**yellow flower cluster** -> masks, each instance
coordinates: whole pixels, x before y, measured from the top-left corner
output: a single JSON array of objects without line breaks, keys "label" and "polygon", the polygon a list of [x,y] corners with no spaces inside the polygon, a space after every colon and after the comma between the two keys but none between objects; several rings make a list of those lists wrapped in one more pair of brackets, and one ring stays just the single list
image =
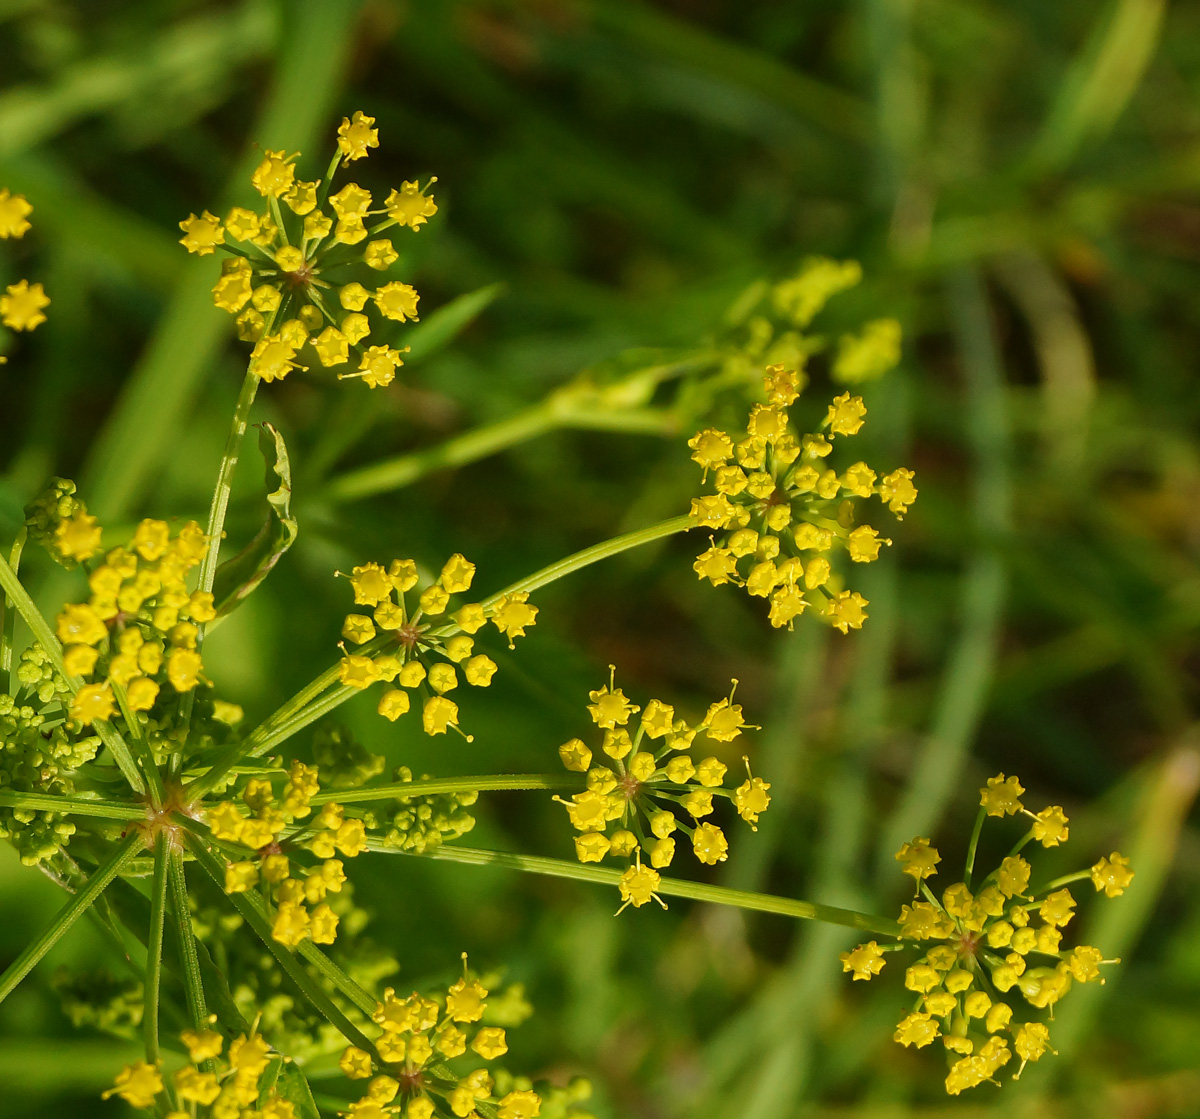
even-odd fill
[{"label": "yellow flower cluster", "polygon": [[[900,916],[900,942],[883,948],[874,940],[841,955],[844,970],[865,981],[883,969],[886,952],[905,948],[904,941],[937,942],[906,970],[905,986],[916,995],[913,1008],[899,1023],[894,1036],[899,1045],[923,1048],[939,1037],[953,1062],[944,1084],[952,1096],[989,1080],[1016,1055],[1022,1063],[1013,1078],[1051,1049],[1049,1026],[1036,1019],[1025,1020],[1029,1008],[1050,1011],[1075,983],[1102,982],[1100,965],[1118,963],[1090,945],[1062,948],[1063,932],[1073,917],[1076,903],[1066,884],[1088,879],[1109,898],[1120,896],[1134,878],[1127,859],[1115,851],[1091,868],[1030,889],[1032,866],[1019,853],[1032,840],[1053,848],[1068,839],[1068,821],[1061,807],[1051,806],[1036,814],[1026,809],[1019,798],[1024,791],[1017,778],[999,774],[981,790],[980,824],[989,816],[1025,815],[1032,823],[1026,835],[974,893],[966,881],[953,883],[938,898],[927,884],[941,858],[926,837],[916,837],[895,855],[925,898],[904,906]],[[1010,991],[1021,994],[1023,1004],[1004,1000]]]},{"label": "yellow flower cluster", "polygon": [[[412,607],[404,598],[419,582],[417,566],[412,559],[394,559],[387,569],[374,562],[355,567],[349,577],[356,604],[373,608],[371,614],[350,613],[341,628],[344,639],[361,649],[345,655],[340,664],[340,680],[345,686],[363,689],[378,681],[399,685],[384,690],[377,711],[393,722],[411,709],[410,689],[423,696],[423,723],[426,734],[437,735],[458,727],[459,706],[445,695],[459,685],[459,671],[470,686],[487,687],[498,667],[489,656],[474,653],[474,635],[489,621],[512,642],[535,623],[538,608],[529,604],[527,592],[508,593],[486,608],[478,603],[465,604],[449,615],[450,597],[470,589],[476,566],[457,553],[446,562],[437,579],[418,593]],[[448,616],[452,623],[433,629],[428,619]]]},{"label": "yellow flower cluster", "polygon": [[405,182],[375,208],[371,192],[352,181],[330,195],[330,181],[341,163],[365,157],[379,142],[373,119],[358,111],[338,128],[338,146],[323,183],[296,178],[296,155],[267,150],[251,181],[266,202],[262,213],[235,206],[223,221],[207,211],[181,222],[182,243],[192,254],[207,255],[222,247],[228,254],[212,296],[216,306],[236,316],[240,338],[255,342],[251,366],[263,381],[281,379],[298,366],[298,357],[307,344],[325,368],[348,364],[352,350],[359,362],[356,370],[338,373],[339,378],[362,378],[372,389],[392,382],[405,352],[384,344],[363,347],[372,327],[365,310],[370,302],[383,318],[400,323],[417,318],[418,293],[410,285],[397,281],[367,286],[352,278],[355,270],[386,271],[399,257],[388,232],[403,226],[415,231],[438,210],[431,196],[415,182]]},{"label": "yellow flower cluster", "polygon": [[[7,328],[18,331],[30,331],[47,320],[43,309],[51,303],[40,283],[30,284],[23,279],[6,287],[4,294],[0,295],[0,319]],[[12,193],[6,188],[0,188],[0,239],[21,238],[31,227],[28,217],[33,208],[24,196]],[[6,360],[0,355],[0,364]]]},{"label": "yellow flower cluster", "polygon": [[[629,701],[610,674],[609,686],[590,692],[589,715],[603,734],[601,749],[612,761],[612,765],[592,765],[593,752],[580,738],[571,739],[558,749],[567,770],[586,774],[586,788],[568,801],[559,798],[579,834],[574,841],[580,862],[598,862],[610,855],[631,862],[619,884],[623,901],[638,907],[651,900],[661,879],[656,870],[670,866],[676,852],[676,831],[690,838],[693,853],[700,862],[710,865],[725,860],[729,843],[720,827],[704,820],[714,812],[713,795],[731,798],[739,815],[753,827],[770,802],[769,783],[751,775],[736,789],[723,788],[727,766],[712,755],[695,763],[689,753],[698,734],[720,744],[734,741],[746,726],[741,705],[733,704],[733,694],[711,705],[703,721],[694,726],[675,716],[674,707],[652,698],[643,710]],[[641,711],[636,730],[631,735],[630,720]],[[647,855],[650,866],[641,865],[641,852]],[[679,807],[692,822],[688,823],[676,812]]]},{"label": "yellow flower cluster", "polygon": [[798,437],[789,427],[789,408],[799,395],[800,374],[781,365],[768,367],[764,379],[767,401],[753,406],[744,438],[715,429],[700,431],[689,442],[694,460],[713,478],[716,494],[693,499],[690,514],[696,526],[724,533],[695,562],[693,570],[716,586],[728,583],[744,586],[749,594],[770,600],[769,622],[776,627],[789,626],[812,603],[823,620],[843,632],[862,627],[868,603],[860,594],[845,589],[827,554],[843,549],[854,563],[877,560],[881,544],[890,543],[868,524],[856,525],[855,500],[878,495],[896,517],[902,517],[917,496],[912,471],[902,467],[880,478],[865,462],[855,462],[840,474],[825,464],[837,438],[853,436],[861,429],[867,411],[862,398],[845,393],[833,399],[818,430]]},{"label": "yellow flower cluster", "polygon": [[[199,626],[215,617],[212,593],[187,590],[187,574],[204,558],[209,544],[199,524],[189,521],[173,537],[167,522],[147,519],[140,522],[128,546],[111,549],[87,576],[92,593],[87,603],[67,605],[56,619],[57,634],[64,647],[64,663],[69,674],[88,680],[75,695],[68,715],[85,726],[112,717],[119,704],[132,713],[151,710],[165,682],[179,693],[193,690],[202,679],[198,642]],[[82,506],[73,516],[60,522],[54,532],[54,545],[65,557],[83,562],[100,552],[102,529]]]},{"label": "yellow flower cluster", "polygon": [[430,1119],[453,1116],[457,1119],[479,1119],[478,1103],[487,1102],[486,1113],[502,1119],[535,1119],[541,1112],[541,1098],[530,1089],[514,1089],[496,1100],[493,1096],[494,1080],[486,1068],[478,1068],[460,1077],[443,1062],[471,1054],[490,1062],[508,1052],[504,1028],[479,1024],[484,1017],[489,993],[478,980],[464,974],[442,997],[428,998],[416,993],[400,999],[392,988],[387,988],[372,1017],[381,1032],[374,1042],[374,1054],[353,1045],[345,1050],[339,1064],[348,1079],[370,1079],[365,1095],[344,1113],[353,1119],[385,1119],[403,1112],[405,1119]]},{"label": "yellow flower cluster", "polygon": [[[161,1062],[136,1061],[118,1073],[114,1086],[101,1095],[105,1099],[116,1096],[137,1109],[153,1110],[167,1119],[267,1119],[297,1119],[294,1104],[260,1083],[272,1059],[272,1049],[256,1032],[236,1037],[225,1052],[224,1038],[212,1028],[184,1030],[181,1036],[190,1060],[171,1075],[173,1094],[167,1093]],[[178,1106],[172,1109],[171,1094]]]},{"label": "yellow flower cluster", "polygon": [[[316,944],[334,944],[340,918],[325,898],[341,891],[346,878],[342,861],[333,856],[355,857],[367,849],[364,820],[346,816],[342,804],[328,803],[303,827],[284,835],[295,822],[312,816],[311,799],[320,791],[318,769],[293,760],[278,795],[270,777],[285,777],[283,771],[249,779],[238,798],[221,801],[207,809],[206,819],[215,840],[252,849],[256,857],[226,862],[225,887],[227,894],[245,892],[262,882],[269,900],[273,903],[272,937],[292,949],[309,937]],[[321,863],[303,866],[293,863],[289,853],[302,849],[312,853]]]}]

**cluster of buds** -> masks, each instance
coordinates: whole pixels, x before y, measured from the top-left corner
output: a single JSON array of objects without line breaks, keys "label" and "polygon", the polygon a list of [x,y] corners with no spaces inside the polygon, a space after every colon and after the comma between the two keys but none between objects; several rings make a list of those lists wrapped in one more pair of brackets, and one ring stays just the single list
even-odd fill
[{"label": "cluster of buds", "polygon": [[689,442],[695,460],[712,479],[717,493],[692,500],[691,516],[696,526],[722,533],[696,560],[693,570],[716,586],[731,583],[770,601],[769,620],[774,627],[789,626],[812,603],[823,620],[844,633],[863,624],[868,603],[859,593],[846,589],[827,555],[841,549],[857,564],[874,561],[887,540],[868,524],[856,524],[856,500],[876,495],[900,518],[916,498],[912,471],[902,467],[880,478],[865,462],[856,462],[840,474],[825,464],[837,438],[854,436],[862,427],[867,410],[861,397],[844,393],[834,399],[817,431],[798,436],[790,429],[788,409],[799,395],[800,373],[778,364],[767,369],[764,379],[767,401],[753,406],[744,438],[711,428],[697,433]]},{"label": "cluster of buds", "polygon": [[[658,869],[670,866],[676,852],[676,831],[688,837],[696,859],[709,866],[726,859],[729,844],[721,827],[704,819],[714,813],[713,795],[731,798],[739,816],[753,827],[770,802],[769,784],[747,772],[747,780],[734,790],[723,787],[728,767],[714,755],[695,762],[688,752],[699,734],[716,743],[732,743],[746,726],[741,706],[733,703],[733,694],[711,705],[704,719],[694,727],[676,716],[672,706],[652,698],[643,710],[629,701],[611,674],[608,686],[590,692],[589,713],[594,724],[604,732],[601,748],[613,765],[592,764],[593,752],[580,738],[571,739],[559,748],[560,759],[569,771],[586,774],[586,789],[561,802],[578,834],[574,842],[580,862],[599,862],[609,855],[629,863],[619,885],[624,903],[640,906],[651,900],[660,881]],[[631,718],[642,712],[635,731],[628,730]],[[643,852],[651,865],[642,866]],[[691,823],[677,813],[681,808]]]},{"label": "cluster of buds", "polygon": [[[238,797],[217,802],[205,812],[213,837],[227,847],[249,848],[253,857],[232,859],[225,867],[225,890],[229,894],[248,891],[261,883],[273,908],[272,937],[292,949],[309,937],[317,944],[333,944],[337,935],[339,916],[327,900],[327,894],[339,894],[346,880],[343,861],[333,856],[355,857],[367,849],[365,821],[346,815],[342,805],[328,801],[314,816],[311,801],[320,791],[317,769],[294,760],[287,771],[267,770],[247,781]],[[272,781],[287,777],[278,793]],[[303,864],[292,857],[307,852]]]},{"label": "cluster of buds", "polygon": [[1117,963],[1092,946],[1061,947],[1064,931],[1074,915],[1076,903],[1066,884],[1087,879],[1110,899],[1121,895],[1134,878],[1127,860],[1116,851],[1089,868],[1031,889],[1032,866],[1019,852],[1034,840],[1046,847],[1057,846],[1068,839],[1068,819],[1060,806],[1050,806],[1036,814],[1026,809],[1019,798],[1024,791],[1017,778],[999,774],[981,790],[981,805],[975,840],[986,817],[1026,816],[1031,822],[1028,832],[973,893],[970,884],[974,842],[964,880],[946,887],[939,900],[927,883],[942,858],[926,837],[916,837],[895,855],[924,898],[902,908],[898,943],[882,947],[873,940],[841,955],[843,968],[857,979],[869,979],[883,969],[886,952],[905,949],[905,942],[934,943],[906,971],[905,986],[914,993],[914,1007],[899,1023],[894,1036],[899,1045],[922,1048],[941,1038],[951,1065],[944,1085],[952,1096],[990,1080],[1015,1056],[1021,1061],[1014,1080],[1028,1063],[1051,1051],[1049,1026],[1028,1012],[1045,1009],[1052,1018],[1054,1006],[1075,983],[1102,982],[1100,967]]},{"label": "cluster of buds", "polygon": [[[0,693],[0,790],[51,795],[71,795],[75,790],[75,774],[85,764],[95,758],[101,743],[97,736],[78,737],[69,734],[57,712],[45,710],[51,704],[62,705],[69,695],[62,680],[58,680],[40,647],[34,645],[22,652],[16,673],[22,692],[28,687],[39,706]],[[36,865],[52,858],[64,847],[76,830],[74,822],[62,813],[19,807],[0,807],[0,838],[12,843],[24,865]]]},{"label": "cluster of buds", "polygon": [[[365,814],[366,825],[372,829],[381,829],[383,842],[389,847],[421,854],[434,850],[446,841],[456,839],[470,832],[475,826],[475,818],[464,810],[477,802],[479,792],[473,791],[398,795],[387,807],[370,809]],[[412,770],[402,765],[395,770],[393,780],[399,784],[413,781]]]},{"label": "cluster of buds", "polygon": [[116,1096],[136,1108],[150,1110],[169,1119],[240,1119],[251,1116],[255,1119],[297,1119],[293,1103],[262,1083],[269,1066],[281,1059],[254,1029],[249,1035],[239,1035],[225,1047],[225,1039],[213,1028],[184,1030],[181,1036],[190,1060],[170,1075],[170,1089],[164,1081],[162,1062],[136,1061],[118,1073],[114,1086],[102,1094],[104,1099]]},{"label": "cluster of buds", "polygon": [[353,1045],[345,1050],[339,1065],[348,1078],[368,1080],[365,1095],[344,1113],[351,1119],[383,1119],[403,1113],[405,1119],[480,1119],[479,1104],[485,1104],[486,1114],[503,1119],[534,1119],[541,1113],[541,1097],[529,1088],[514,1088],[496,1099],[496,1081],[486,1067],[477,1067],[461,1075],[445,1062],[461,1059],[465,1062],[494,1061],[509,1051],[504,1028],[483,1024],[488,1005],[489,991],[476,979],[465,974],[442,995],[427,997],[415,992],[401,999],[392,988],[386,989],[372,1016],[381,1033],[373,1041],[373,1053]]},{"label": "cluster of buds", "polygon": [[[57,617],[57,634],[64,647],[64,663],[68,674],[89,681],[77,690],[68,715],[82,726],[111,718],[119,705],[130,716],[153,709],[163,685],[169,683],[177,694],[191,691],[202,681],[200,653],[197,649],[200,627],[215,616],[212,593],[187,590],[188,573],[205,557],[208,541],[197,522],[188,522],[173,536],[167,522],[147,519],[140,522],[128,547],[115,547],[90,569],[87,577],[92,593],[87,602],[67,605]],[[56,545],[63,554],[84,563],[100,552],[102,529],[83,509],[59,524],[55,532]]]},{"label": "cluster of buds", "polygon": [[212,295],[216,306],[236,316],[240,338],[255,342],[251,366],[263,381],[281,379],[298,366],[297,356],[307,344],[325,367],[347,365],[352,351],[360,361],[356,370],[338,373],[339,378],[360,377],[372,388],[389,385],[402,361],[402,351],[385,344],[363,347],[373,328],[365,310],[370,302],[384,319],[399,323],[417,319],[418,292],[410,285],[396,281],[366,286],[351,275],[386,271],[399,259],[390,234],[402,226],[415,231],[438,210],[431,196],[415,182],[405,182],[376,208],[370,191],[351,181],[330,195],[330,182],[341,164],[365,157],[379,142],[373,119],[358,111],[339,126],[336,151],[324,181],[302,181],[295,174],[296,155],[267,150],[251,181],[266,202],[262,213],[235,206],[223,221],[206,211],[181,222],[182,243],[190,252],[205,256],[220,248],[228,253]]},{"label": "cluster of buds", "polygon": [[[459,685],[459,672],[470,686],[487,687],[498,667],[489,656],[474,653],[474,636],[489,620],[511,643],[535,622],[538,608],[530,605],[525,591],[504,595],[487,607],[471,602],[449,614],[450,596],[469,590],[476,568],[459,553],[447,560],[437,579],[418,593],[413,606],[404,597],[419,585],[418,565],[411,559],[396,559],[386,568],[374,562],[355,567],[349,577],[356,604],[372,607],[372,615],[350,613],[341,628],[343,637],[361,650],[345,654],[340,664],[340,680],[345,686],[363,689],[380,680],[390,685],[383,693],[378,704],[379,713],[393,722],[411,709],[410,691],[415,689],[422,698],[424,730],[432,736],[458,727],[458,705],[446,695]],[[449,617],[450,623],[434,628],[430,618]]]},{"label": "cluster of buds", "polygon": [[[0,319],[7,328],[16,331],[31,331],[46,320],[44,309],[50,302],[41,283],[30,283],[23,279],[7,286],[0,298]],[[7,188],[0,188],[0,239],[21,238],[31,227],[28,217],[34,209],[23,195],[10,193]],[[0,355],[0,364],[7,360]]]}]

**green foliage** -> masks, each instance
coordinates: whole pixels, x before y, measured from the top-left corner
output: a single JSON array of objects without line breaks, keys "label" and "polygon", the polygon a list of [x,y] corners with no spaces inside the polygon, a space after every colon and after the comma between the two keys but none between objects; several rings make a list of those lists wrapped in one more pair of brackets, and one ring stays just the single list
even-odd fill
[{"label": "green foliage", "polygon": [[[901,899],[892,854],[917,833],[957,850],[972,828],[968,790],[1003,768],[1071,814],[1074,843],[1098,852],[1119,845],[1140,870],[1129,896],[1078,920],[1123,967],[1062,1005],[1054,1037],[1063,1058],[972,1104],[1009,1112],[1019,1091],[1067,1111],[1171,1113],[1171,1096],[1194,1097],[1200,987],[1196,874],[1194,809],[1200,396],[1195,392],[1195,86],[1200,77],[1195,10],[1156,2],[681,3],[271,2],[72,6],[37,0],[0,11],[0,182],[34,201],[34,232],[0,251],[0,288],[25,274],[45,281],[51,321],[6,346],[0,381],[0,542],[15,540],[28,503],[54,474],[79,478],[79,496],[112,527],[171,512],[202,519],[243,358],[210,301],[211,269],[174,245],[178,219],[218,200],[244,202],[253,145],[320,151],[330,119],[364,108],[393,143],[371,161],[379,183],[437,173],[442,214],[408,249],[424,313],[401,384],[378,395],[297,372],[259,404],[292,450],[298,539],[259,589],[206,640],[217,689],[256,725],[329,665],[347,595],[329,571],[404,553],[432,570],[455,550],[472,556],[492,591],[595,541],[681,513],[696,484],[682,441],[700,422],[739,422],[736,387],[649,374],[751,339],[748,285],[787,278],[812,254],[862,261],[865,282],[822,311],[807,396],[873,366],[871,353],[840,359],[865,323],[895,316],[905,335],[899,369],[861,388],[871,409],[867,454],[913,464],[922,492],[889,554],[859,576],[872,618],[861,634],[776,633],[745,596],[699,586],[689,570],[696,549],[669,539],[576,573],[539,594],[540,624],[471,711],[476,742],[431,740],[355,698],[338,711],[361,754],[320,740],[321,722],[281,749],[337,754],[349,788],[397,768],[445,774],[548,772],[610,664],[697,715],[732,675],[762,730],[750,745],[755,772],[772,781],[773,809],[706,881],[890,914]],[[505,962],[538,1011],[520,1030],[520,1067],[587,1076],[596,1091],[570,1112],[763,1117],[834,1108],[847,1114],[943,1112],[936,1077],[892,1043],[898,988],[839,982],[836,961],[854,934],[672,900],[669,913],[612,915],[613,888],[403,857],[358,867],[356,900],[413,985],[465,948],[481,968]],[[135,1053],[75,1049],[44,967],[0,1008],[0,1116],[116,1113],[95,1095]],[[559,810],[544,792],[501,792],[470,806],[479,847],[571,857]],[[55,758],[30,709],[0,716],[2,748],[20,759],[26,790],[66,794],[77,756]],[[37,887],[0,866],[0,965],[13,961],[64,899],[43,879],[45,908],[17,903]],[[85,595],[83,580],[28,549],[21,569],[46,615]],[[245,463],[228,512],[226,556],[248,545],[263,522],[256,465]],[[82,922],[54,949],[82,968],[120,967],[128,951]],[[26,822],[0,807],[21,856],[49,856],[70,824],[40,809]],[[236,736],[201,697],[191,715],[213,757]],[[16,651],[12,678],[50,687],[50,666]],[[150,726],[152,752],[169,755],[177,727]],[[70,853],[92,866],[95,853],[72,835]],[[313,1082],[326,1113],[346,1104]]]}]

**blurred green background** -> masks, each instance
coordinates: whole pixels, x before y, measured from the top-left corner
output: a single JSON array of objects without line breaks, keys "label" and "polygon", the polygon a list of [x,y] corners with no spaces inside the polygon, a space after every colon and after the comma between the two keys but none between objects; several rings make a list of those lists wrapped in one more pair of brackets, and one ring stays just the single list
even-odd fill
[{"label": "blurred green background", "polygon": [[[260,718],[331,661],[349,596],[331,569],[408,554],[435,568],[456,549],[475,560],[489,592],[577,548],[685,510],[697,482],[683,439],[745,404],[666,389],[613,422],[594,410],[563,425],[531,412],[532,437],[462,465],[369,485],[353,473],[524,412],[586,371],[600,385],[651,362],[707,352],[729,305],[756,278],[782,279],[809,253],[861,260],[866,277],[815,329],[892,315],[905,325],[902,367],[869,389],[864,458],[915,467],[921,496],[883,560],[859,576],[873,618],[849,638],[812,624],[777,633],[747,596],[696,584],[693,540],[678,538],[587,570],[536,596],[542,616],[488,690],[463,701],[473,745],[383,723],[365,698],[338,713],[388,763],[439,774],[553,771],[557,743],[584,730],[586,693],[616,664],[627,693],[699,712],[737,677],[747,713],[764,726],[749,747],[776,798],[757,835],[731,828],[732,856],[710,880],[892,914],[906,893],[891,853],[912,834],[931,834],[951,864],[960,857],[986,776],[1018,772],[1034,808],[1060,802],[1071,816],[1071,842],[1041,864],[1070,871],[1117,847],[1136,860],[1134,888],[1107,907],[1085,902],[1073,934],[1124,960],[1105,985],[1071,992],[1053,1030],[1061,1054],[1012,1083],[947,1100],[940,1054],[900,1050],[890,1036],[905,1003],[897,969],[852,988],[836,959],[856,938],[841,930],[686,904],[613,916],[615,892],[409,858],[358,860],[358,896],[407,983],[453,971],[459,951],[523,984],[537,1014],[513,1035],[512,1067],[555,1078],[591,1076],[600,1117],[1176,1116],[1200,1115],[1200,848],[1196,814],[1200,513],[1200,4],[1159,0],[309,0],[0,1],[0,183],[30,197],[35,230],[0,253],[0,284],[38,278],[53,300],[48,323],[13,347],[0,373],[0,540],[12,539],[24,505],[51,473],[76,478],[91,509],[116,530],[141,516],[203,516],[246,353],[208,297],[216,267],[177,246],[179,219],[246,199],[255,145],[303,150],[316,176],[340,117],[360,108],[377,118],[383,146],[354,171],[375,190],[436,173],[439,214],[405,245],[398,273],[419,287],[427,332],[389,391],[298,373],[260,393],[258,415],[279,425],[292,450],[301,538],[264,587],[209,643],[207,657],[222,694]],[[0,1116],[121,1114],[95,1098],[133,1047],[70,1025],[50,984],[55,965],[111,966],[101,942],[82,925],[0,1010]],[[545,794],[496,794],[482,799],[470,844],[571,857],[567,822]],[[59,903],[55,886],[0,855],[0,962],[10,960]],[[260,465],[248,461],[228,526],[234,539],[255,531]],[[79,586],[33,561],[30,575],[48,611]],[[817,409],[830,386],[818,359],[808,395]]]}]

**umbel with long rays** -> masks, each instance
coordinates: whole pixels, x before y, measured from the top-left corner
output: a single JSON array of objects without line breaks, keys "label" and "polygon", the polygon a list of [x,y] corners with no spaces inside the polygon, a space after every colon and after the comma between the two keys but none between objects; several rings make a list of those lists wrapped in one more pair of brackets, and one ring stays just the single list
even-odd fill
[{"label": "umbel with long rays", "polygon": [[[4,611],[0,655],[0,830],[28,865],[42,867],[71,894],[59,914],[0,976],[2,1001],[84,914],[121,942],[142,944],[144,1057],[118,1072],[109,1094],[161,1114],[283,1118],[316,1113],[301,1064],[332,1045],[346,1079],[367,1081],[353,1115],[533,1117],[542,1097],[503,1069],[471,1068],[507,1052],[505,1029],[488,1024],[488,985],[468,971],[444,992],[375,993],[355,975],[348,867],[363,853],[406,854],[571,878],[616,889],[624,906],[684,897],[852,927],[896,943],[869,942],[842,957],[845,969],[866,980],[906,941],[937,941],[907,973],[917,1001],[896,1039],[921,1048],[941,1036],[952,1061],[950,1092],[989,1080],[1008,1059],[1010,1033],[1023,1064],[1049,1049],[1049,1033],[986,992],[1018,990],[1032,1009],[1051,1008],[1072,983],[1099,978],[1100,951],[1059,946],[1074,903],[1065,885],[1082,877],[1116,897],[1132,877],[1119,853],[1037,890],[1019,850],[1029,841],[1065,841],[1066,816],[1048,808],[976,894],[970,888],[975,846],[984,817],[1024,812],[1015,778],[988,783],[962,881],[935,897],[927,883],[940,856],[919,837],[897,855],[923,895],[898,920],[665,876],[682,835],[703,864],[726,858],[722,801],[753,827],[770,802],[768,773],[728,787],[719,753],[749,725],[732,693],[692,723],[659,697],[635,706],[609,677],[587,709],[611,765],[593,765],[592,749],[576,737],[557,750],[568,773],[381,779],[381,762],[335,732],[319,732],[308,764],[290,742],[350,698],[378,684],[380,716],[396,721],[418,705],[426,734],[466,733],[471,715],[449,696],[461,685],[488,687],[499,665],[476,645],[491,630],[513,643],[536,621],[535,591],[590,564],[683,531],[703,529],[711,545],[693,564],[699,578],[769,600],[772,624],[790,627],[807,616],[846,633],[867,621],[867,599],[845,587],[845,566],[874,561],[884,540],[859,518],[859,504],[877,496],[899,517],[917,497],[912,472],[899,466],[881,477],[863,461],[832,465],[868,414],[863,398],[842,392],[810,431],[793,429],[809,346],[802,333],[830,297],[859,279],[857,266],[818,260],[747,300],[725,339],[680,360],[637,370],[607,386],[581,385],[559,395],[558,409],[609,410],[612,428],[668,383],[736,385],[753,399],[744,433],[702,428],[688,444],[717,493],[696,498],[689,513],[592,546],[493,593],[474,597],[476,566],[458,553],[434,571],[406,557],[364,562],[346,575],[354,603],[331,666],[255,727],[217,694],[204,672],[204,637],[257,588],[296,539],[288,451],[278,430],[260,425],[269,489],[264,529],[237,554],[220,562],[226,509],[259,383],[283,378],[311,357],[349,377],[383,388],[404,362],[391,325],[415,318],[418,294],[405,282],[369,280],[399,260],[390,237],[415,234],[437,208],[426,189],[407,182],[380,206],[354,182],[331,194],[333,176],[379,143],[373,119],[357,112],[338,128],[337,150],[322,181],[296,178],[297,157],[269,150],[252,178],[266,208],[188,217],[181,225],[189,252],[229,254],[214,287],[214,304],[238,316],[238,333],[253,344],[205,525],[147,519],[114,544],[70,482],[57,478],[28,506],[25,524],[0,565]],[[470,848],[455,842],[473,826],[468,809],[481,792],[550,789],[563,792],[580,862]],[[197,913],[212,898],[242,921],[222,935],[268,950],[314,1025],[302,1048],[234,998]],[[47,620],[19,579],[23,549],[33,543],[86,576],[89,595]],[[845,387],[878,378],[898,359],[899,330],[887,319],[844,339],[833,372]],[[784,326],[771,352],[741,327],[757,305]],[[161,1051],[182,1046],[160,1034],[166,1013],[188,1024],[179,1039],[190,1060],[167,1077]],[[576,1117],[584,1089],[545,1089]]]}]

